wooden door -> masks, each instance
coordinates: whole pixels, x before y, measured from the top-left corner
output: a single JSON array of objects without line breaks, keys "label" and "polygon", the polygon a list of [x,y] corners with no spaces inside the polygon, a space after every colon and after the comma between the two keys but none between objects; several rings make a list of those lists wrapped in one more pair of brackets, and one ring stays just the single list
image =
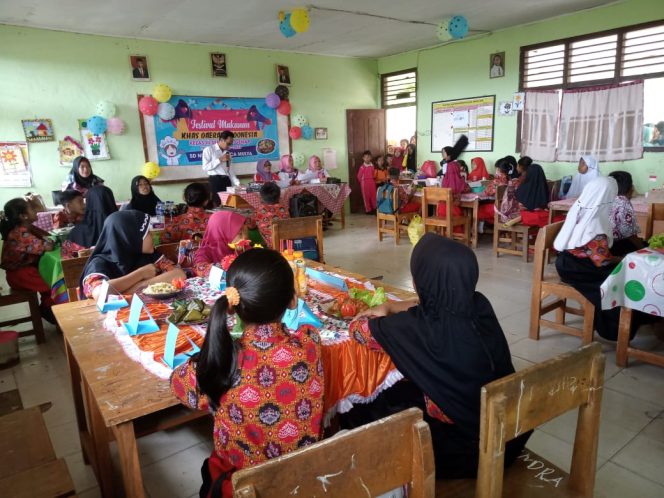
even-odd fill
[{"label": "wooden door", "polygon": [[366,150],[370,150],[373,155],[385,154],[386,142],[385,113],[383,109],[370,109],[354,110],[350,109],[346,111],[347,121],[348,165],[349,185],[351,189],[350,201],[351,213],[364,212],[364,205],[361,191],[357,176],[358,170],[362,163],[362,153]]}]

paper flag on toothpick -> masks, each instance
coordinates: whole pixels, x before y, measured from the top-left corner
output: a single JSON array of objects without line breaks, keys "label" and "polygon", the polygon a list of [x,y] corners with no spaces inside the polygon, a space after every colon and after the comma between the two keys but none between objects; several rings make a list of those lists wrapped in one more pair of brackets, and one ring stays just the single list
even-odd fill
[{"label": "paper flag on toothpick", "polygon": [[148,316],[148,320],[140,320],[141,311],[144,309],[144,303],[135,293],[132,299],[128,321],[124,325],[125,328],[130,336],[145,334],[155,332],[159,330],[159,327],[147,309],[146,310]]},{"label": "paper flag on toothpick", "polygon": [[200,351],[199,347],[190,339],[187,337],[192,349],[182,353],[175,355],[175,349],[178,335],[180,331],[178,327],[171,323],[170,324],[167,333],[163,360],[169,367],[173,369],[179,366],[188,360],[193,355]]},{"label": "paper flag on toothpick", "polygon": [[116,310],[128,306],[127,301],[120,295],[113,295],[109,296],[108,294],[110,286],[108,280],[103,280],[99,287],[100,289],[97,300],[97,307],[103,314],[111,310]]},{"label": "paper flag on toothpick", "polygon": [[213,265],[210,269],[209,278],[208,276],[210,288],[214,290],[224,290],[225,286],[224,276],[224,272],[219,266]]}]

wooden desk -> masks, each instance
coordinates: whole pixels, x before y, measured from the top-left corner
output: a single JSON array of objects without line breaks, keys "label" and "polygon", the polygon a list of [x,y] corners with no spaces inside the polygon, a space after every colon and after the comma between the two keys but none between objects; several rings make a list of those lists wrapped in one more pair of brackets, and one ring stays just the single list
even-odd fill
[{"label": "wooden desk", "polygon": [[[648,202],[653,200],[640,195],[631,199],[637,221],[642,231],[641,236],[645,235],[645,229],[647,225],[648,217]],[[577,199],[564,199],[562,200],[554,201],[549,203],[549,224],[551,224],[553,219],[556,214],[563,214],[568,212],[576,200]]]},{"label": "wooden desk", "polygon": [[[92,464],[103,497],[111,497],[115,494],[109,445],[112,438],[116,439],[126,497],[145,497],[136,440],[137,436],[176,426],[182,423],[207,415],[207,413],[189,411],[171,394],[169,382],[150,373],[142,366],[128,357],[113,335],[104,329],[103,323],[105,315],[100,314],[92,299],[54,306],[53,310],[64,337],[65,349],[69,368],[79,434],[85,462]],[[361,281],[368,280],[364,276],[317,263],[311,262],[312,267],[326,269]],[[395,288],[376,281],[373,285],[384,287],[386,291],[402,299],[413,299],[413,293]],[[152,421],[156,414],[168,418]]]},{"label": "wooden desk", "polygon": [[471,217],[471,238],[472,248],[476,250],[478,243],[478,231],[479,199],[477,196],[474,200],[461,200],[460,207],[468,213]]}]

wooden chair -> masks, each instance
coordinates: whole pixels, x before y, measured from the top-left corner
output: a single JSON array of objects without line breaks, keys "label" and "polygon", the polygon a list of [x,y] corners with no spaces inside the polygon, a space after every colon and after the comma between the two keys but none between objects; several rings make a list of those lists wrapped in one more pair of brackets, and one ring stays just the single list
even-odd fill
[{"label": "wooden chair", "polygon": [[80,279],[84,268],[88,260],[89,256],[68,259],[64,259],[61,261],[63,272],[65,286],[67,290],[68,296],[70,302],[78,301],[78,288],[80,283]]},{"label": "wooden chair", "polygon": [[[483,387],[481,395],[480,450],[477,480],[438,481],[436,496],[445,498],[560,497],[592,498],[594,489],[605,360],[600,344],[594,343],[495,381]],[[579,408],[570,475],[526,448],[509,469],[503,470],[506,442],[555,418],[570,410]]]},{"label": "wooden chair", "polygon": [[[553,242],[564,222],[558,222],[541,228],[536,239],[535,248],[530,323],[530,339],[539,340],[541,326],[544,325],[564,333],[582,338],[582,344],[589,344],[593,339],[593,327],[594,305],[587,300],[583,295],[571,286],[561,281],[557,273],[550,275],[544,275],[546,252],[553,249]],[[579,329],[570,326],[565,323],[566,312],[583,317],[583,328]],[[541,317],[554,310],[556,311],[556,322]],[[566,305],[569,298],[580,303],[581,308],[572,308]],[[550,296],[555,296],[554,300],[544,305],[543,301]]]},{"label": "wooden chair", "polygon": [[317,246],[319,257],[319,262],[324,263],[323,225],[322,220],[322,216],[312,216],[275,220],[272,226],[272,247],[279,250],[281,240],[292,240],[301,239],[307,237],[315,237],[317,242]]},{"label": "wooden chair", "polygon": [[171,261],[175,263],[178,261],[179,241],[174,243],[162,244],[155,246],[155,252],[159,253],[167,258]]},{"label": "wooden chair", "polygon": [[[497,211],[494,215],[493,248],[497,258],[502,254],[508,254],[520,256],[528,263],[528,247],[529,249],[528,239],[530,227],[519,223],[510,226],[506,226],[500,221],[500,216]],[[501,205],[507,186],[501,185],[496,188],[495,209],[500,210]],[[508,247],[502,247],[501,244],[509,244]]]},{"label": "wooden chair", "polygon": [[649,205],[647,221],[647,225],[645,228],[645,239],[646,241],[656,234],[664,232],[664,203],[650,203]]},{"label": "wooden chair", "polygon": [[[453,197],[452,189],[439,187],[426,187],[423,189],[422,208],[422,217],[425,227],[425,231],[428,231],[428,227],[434,227],[434,230],[442,229],[442,235],[455,239],[463,240],[468,246],[471,242],[470,232],[471,220],[468,216],[456,216],[452,215]],[[445,202],[447,207],[445,217],[441,217],[436,215],[429,216],[429,207],[434,205],[434,212],[440,202]],[[464,230],[463,234],[455,234],[453,228],[458,226],[462,226]]]},{"label": "wooden chair", "polygon": [[409,498],[434,498],[435,474],[430,432],[427,423],[422,420],[420,409],[412,408],[383,419],[255,466],[237,471],[232,476],[234,496],[238,498],[300,496],[304,497],[323,496],[331,498],[367,496],[376,496],[406,484],[410,485]]},{"label": "wooden chair", "polygon": [[23,303],[27,303],[29,307],[29,315],[22,317],[9,320],[3,320],[0,324],[0,328],[7,327],[22,323],[32,322],[32,329],[19,332],[19,337],[34,335],[36,339],[37,343],[45,343],[45,338],[38,298],[36,292],[11,289],[9,294],[5,295],[0,295],[0,308],[7,306],[19,304]]},{"label": "wooden chair", "polygon": [[[407,225],[403,225],[403,221],[410,221],[417,212],[414,212],[402,214],[398,210],[392,214],[382,213],[377,210],[377,228],[379,241],[383,241],[383,234],[393,235],[395,240],[395,245],[399,244],[402,231],[407,232]],[[399,206],[399,193],[398,188],[394,188],[392,192],[392,206]]]}]

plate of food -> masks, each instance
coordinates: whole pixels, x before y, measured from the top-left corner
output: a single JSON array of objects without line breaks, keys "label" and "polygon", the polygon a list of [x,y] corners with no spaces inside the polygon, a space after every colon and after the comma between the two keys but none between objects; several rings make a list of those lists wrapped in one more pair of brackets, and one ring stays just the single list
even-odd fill
[{"label": "plate of food", "polygon": [[211,309],[212,308],[199,299],[189,299],[187,300],[177,300],[172,303],[173,311],[167,320],[172,323],[177,325],[181,324],[192,325],[204,323],[208,320]]},{"label": "plate of food", "polygon": [[268,154],[272,153],[275,149],[276,144],[274,140],[268,139],[263,139],[258,142],[256,147],[259,154]]},{"label": "plate of food", "polygon": [[170,283],[163,282],[149,285],[140,292],[146,296],[157,299],[168,299],[176,296],[180,291],[176,286]]},{"label": "plate of food", "polygon": [[320,303],[320,309],[326,314],[333,318],[348,321],[352,321],[357,314],[369,308],[368,305],[359,299],[354,299],[347,295],[338,297],[338,298],[324,303]]}]

